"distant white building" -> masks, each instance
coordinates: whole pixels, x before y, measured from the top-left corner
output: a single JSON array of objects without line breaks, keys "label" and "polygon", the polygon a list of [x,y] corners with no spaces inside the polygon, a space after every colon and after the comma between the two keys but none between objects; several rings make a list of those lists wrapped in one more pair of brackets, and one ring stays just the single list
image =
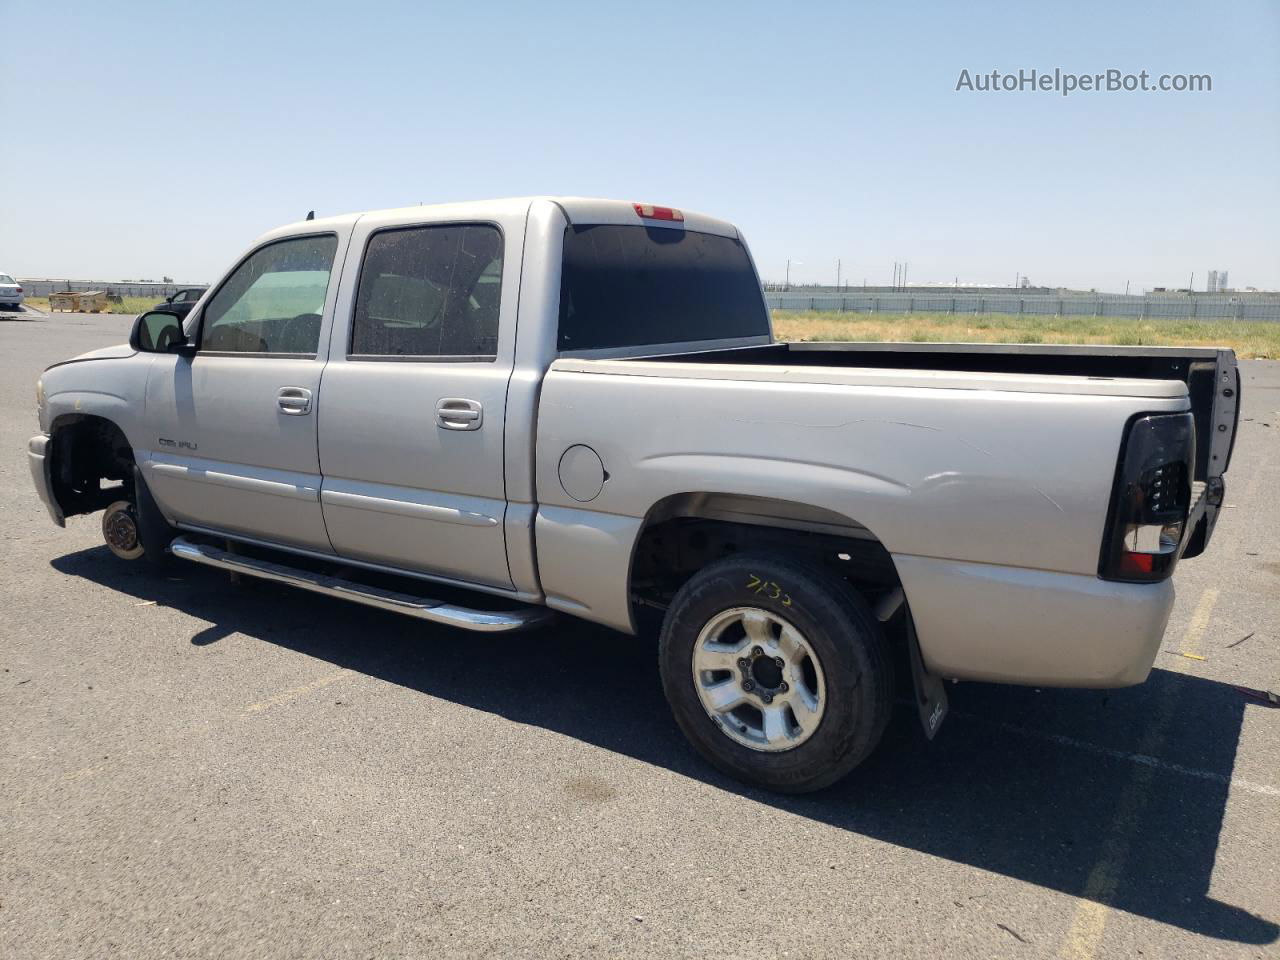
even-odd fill
[{"label": "distant white building", "polygon": [[1208,272],[1207,293],[1224,292],[1229,289],[1228,278],[1228,271],[1224,270],[1210,270]]}]

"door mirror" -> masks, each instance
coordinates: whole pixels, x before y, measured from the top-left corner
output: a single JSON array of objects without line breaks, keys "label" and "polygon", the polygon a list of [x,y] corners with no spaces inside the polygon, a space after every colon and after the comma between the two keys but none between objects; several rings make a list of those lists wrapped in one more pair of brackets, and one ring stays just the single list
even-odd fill
[{"label": "door mirror", "polygon": [[175,314],[163,311],[151,311],[141,315],[136,319],[130,338],[130,345],[136,350],[143,352],[167,353],[172,352],[187,352],[182,349],[188,345],[182,329],[181,319]]}]

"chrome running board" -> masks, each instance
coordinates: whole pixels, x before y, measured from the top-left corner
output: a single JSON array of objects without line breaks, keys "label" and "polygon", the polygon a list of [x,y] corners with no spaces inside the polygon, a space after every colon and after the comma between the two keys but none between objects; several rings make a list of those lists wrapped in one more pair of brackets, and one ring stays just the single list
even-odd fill
[{"label": "chrome running board", "polygon": [[533,606],[501,611],[490,611],[467,608],[428,598],[366,585],[216,548],[179,537],[170,542],[169,552],[177,558],[245,575],[276,582],[420,619],[473,631],[495,633],[519,631],[543,625],[555,615],[546,608]]}]

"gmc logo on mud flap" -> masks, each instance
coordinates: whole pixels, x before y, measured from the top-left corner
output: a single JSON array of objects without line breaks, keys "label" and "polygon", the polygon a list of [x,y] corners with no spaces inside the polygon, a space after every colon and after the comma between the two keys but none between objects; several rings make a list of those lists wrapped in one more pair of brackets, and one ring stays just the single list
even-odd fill
[{"label": "gmc logo on mud flap", "polygon": [[935,732],[944,714],[944,707],[943,703],[939,701],[934,706],[928,718],[928,727],[931,732]]},{"label": "gmc logo on mud flap", "polygon": [[198,444],[183,440],[174,440],[163,438],[158,438],[159,445],[164,447],[189,450],[194,451],[198,449]]}]

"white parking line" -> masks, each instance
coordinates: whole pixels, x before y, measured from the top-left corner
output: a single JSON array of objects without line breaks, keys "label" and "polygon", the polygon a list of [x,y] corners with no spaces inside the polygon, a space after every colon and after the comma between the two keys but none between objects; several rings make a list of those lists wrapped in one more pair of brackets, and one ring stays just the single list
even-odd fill
[{"label": "white parking line", "polygon": [[953,717],[994,727],[1018,735],[1042,740],[1119,760],[1154,768],[1162,771],[1200,779],[1263,796],[1280,797],[1280,787],[1254,782],[1243,778],[1231,777],[1211,771],[1190,767],[1146,754],[1115,749],[1064,735],[1045,732],[1009,723],[989,721],[975,715],[959,712],[952,712]]}]

